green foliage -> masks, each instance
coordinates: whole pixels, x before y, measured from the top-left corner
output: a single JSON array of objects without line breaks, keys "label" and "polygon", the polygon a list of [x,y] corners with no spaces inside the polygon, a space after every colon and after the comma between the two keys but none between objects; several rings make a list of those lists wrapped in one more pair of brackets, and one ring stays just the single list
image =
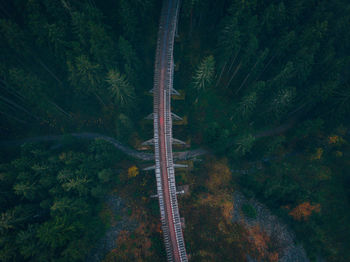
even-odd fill
[{"label": "green foliage", "polygon": [[251,205],[249,204],[246,204],[242,205],[242,211],[246,217],[254,219],[258,216],[257,215],[255,208]]},{"label": "green foliage", "polygon": [[[188,116],[188,127],[180,130],[195,144],[208,147],[215,153],[227,156],[237,166],[253,165],[248,174],[236,176],[241,187],[266,203],[292,226],[311,257],[321,254],[330,262],[349,261],[349,254],[344,244],[348,239],[347,202],[349,191],[343,186],[349,184],[348,169],[348,131],[333,131],[335,125],[349,130],[350,98],[349,69],[350,57],[349,2],[344,0],[296,1],[184,0],[182,4],[177,39],[175,43],[175,88],[184,89],[185,99],[174,106]],[[32,134],[65,132],[69,130],[106,130],[122,141],[128,141],[131,134],[143,130],[138,122],[151,108],[150,99],[145,98],[145,91],[151,89],[159,14],[159,3],[155,1],[81,1],[17,0],[1,3],[0,20],[0,132],[2,140]],[[21,156],[14,159],[1,152],[6,164],[0,164],[0,261],[80,261],[95,239],[90,228],[99,228],[97,220],[93,219],[100,200],[117,180],[113,167],[120,156],[109,143],[97,139],[85,150],[67,138],[49,151],[45,148],[28,144],[21,147]],[[286,210],[306,201],[321,203],[321,212],[304,223],[292,221]],[[204,257],[194,254],[194,260],[203,261]]]},{"label": "green foliage", "polygon": [[37,231],[37,225],[35,224],[30,224],[27,229],[19,232],[16,237],[16,244],[19,246],[20,254],[26,259],[33,257],[35,257],[39,252],[36,244],[38,240],[37,235],[36,237]]},{"label": "green foliage", "polygon": [[213,82],[214,78],[215,70],[215,62],[214,58],[211,54],[210,56],[204,58],[200,64],[199,65],[195,75],[193,78],[193,82],[195,87],[198,91],[202,91],[209,88]]},{"label": "green foliage", "polygon": [[[156,36],[155,25],[152,14],[158,11],[153,1],[132,2],[128,1],[104,2],[96,5],[91,1],[87,3],[83,1],[56,1],[36,0],[30,1],[20,0],[13,3],[6,3],[2,8],[7,11],[0,14],[0,54],[2,63],[0,69],[0,87],[4,91],[0,98],[0,119],[6,128],[5,134],[25,134],[25,130],[70,130],[78,128],[92,128],[113,129],[116,116],[122,112],[133,122],[139,118],[136,114],[131,114],[131,111],[143,109],[144,103],[135,97],[135,91],[148,89],[145,80],[149,82],[148,76],[153,74],[153,67],[149,66],[150,60],[152,45],[143,46],[138,43],[144,42],[144,35]],[[121,127],[111,133],[121,132],[130,135],[128,131],[124,132]],[[140,22],[139,18],[146,19],[149,23]],[[114,115],[111,110],[118,111]],[[19,125],[26,128],[18,128]]]},{"label": "green foliage", "polygon": [[134,97],[135,96],[133,88],[130,86],[125,76],[120,74],[118,71],[114,70],[110,70],[107,75],[106,81],[109,87],[109,89],[114,100],[116,104],[121,104],[119,105],[124,106],[130,103]]},{"label": "green foliage", "polygon": [[236,112],[240,114],[240,117],[244,118],[249,116],[253,111],[255,107],[257,99],[257,95],[256,92],[253,92],[249,94],[242,98],[242,100],[239,104],[237,110],[236,108]]},{"label": "green foliage", "polygon": [[[316,3],[305,0],[289,1],[215,1],[215,6],[209,1],[188,1],[183,2],[180,37],[180,51],[175,50],[175,58],[180,56],[179,81],[181,86],[186,86],[186,112],[189,116],[190,135],[193,143],[204,144],[217,154],[228,156],[235,167],[240,166],[245,172],[237,175],[237,182],[244,190],[257,197],[287,221],[297,233],[297,239],[302,242],[311,259],[320,254],[328,261],[348,261],[350,256],[344,244],[348,241],[349,227],[336,224],[343,209],[347,210],[348,204],[345,200],[349,194],[344,185],[344,179],[348,181],[347,175],[348,161],[346,155],[348,151],[339,137],[348,141],[349,120],[349,74],[345,73],[350,64],[350,34],[345,25],[350,22],[349,3],[343,0],[329,2],[324,0]],[[313,215],[303,225],[296,221],[292,221],[287,211],[304,202],[321,203],[321,212]],[[335,126],[343,126],[347,130],[333,134]],[[348,212],[344,212],[343,219],[349,218]],[[208,54],[214,54],[210,60]],[[199,63],[200,57],[206,57]],[[340,233],[340,228],[347,233]]]},{"label": "green foliage", "polygon": [[[252,192],[285,220],[296,231],[298,239],[302,242],[311,258],[320,254],[332,261],[345,261],[349,254],[344,245],[336,245],[336,241],[343,241],[349,238],[348,233],[350,229],[348,225],[339,225],[339,221],[347,220],[350,216],[348,209],[349,205],[345,200],[350,191],[344,185],[344,180],[348,180],[347,170],[350,166],[348,161],[341,152],[348,152],[349,147],[340,135],[345,133],[342,126],[332,131],[332,135],[322,136],[323,129],[311,130],[318,125],[322,125],[322,121],[309,121],[296,131],[302,135],[293,139],[298,139],[298,143],[289,146],[297,147],[299,151],[297,154],[286,153],[268,164],[261,166],[259,170],[244,175],[239,178],[239,184]],[[313,212],[304,219],[300,220],[296,219],[292,216],[292,210],[302,203],[313,203],[321,208]],[[275,153],[281,152],[281,147],[286,150],[281,144],[275,151]],[[314,137],[315,131],[319,137]],[[284,140],[285,145],[289,140]],[[303,127],[304,132],[300,132]],[[339,233],[340,228],[343,233]]]},{"label": "green foliage", "polygon": [[21,182],[19,183],[14,185],[13,189],[14,189],[15,194],[22,196],[27,199],[32,200],[35,198],[35,185],[27,183]]},{"label": "green foliage", "polygon": [[75,58],[73,63],[72,63],[68,61],[68,67],[71,77],[70,75],[70,80],[73,85],[84,88],[83,90],[93,91],[94,89],[100,81],[100,67],[98,64],[94,64],[90,62],[87,56],[82,55]]},{"label": "green foliage", "polygon": [[119,160],[114,148],[109,147],[106,143],[97,140],[89,144],[90,153],[86,151],[81,147],[77,150],[71,150],[63,149],[58,152],[53,152],[33,144],[22,145],[22,153],[9,163],[1,166],[2,171],[11,176],[13,180],[6,180],[6,184],[1,185],[2,192],[6,187],[8,191],[6,195],[1,194],[0,225],[1,238],[0,261],[82,261],[94,243],[103,232],[103,225],[98,216],[103,198],[117,181],[113,177],[112,163],[114,164]]},{"label": "green foliage", "polygon": [[105,169],[103,170],[98,173],[98,177],[102,182],[107,183],[105,182],[110,182],[112,179],[113,175],[113,171],[110,169]]},{"label": "green foliage", "polygon": [[236,144],[236,148],[235,150],[238,154],[243,155],[244,155],[250,151],[253,145],[255,138],[250,134],[245,134],[239,137],[238,137],[235,144]]}]

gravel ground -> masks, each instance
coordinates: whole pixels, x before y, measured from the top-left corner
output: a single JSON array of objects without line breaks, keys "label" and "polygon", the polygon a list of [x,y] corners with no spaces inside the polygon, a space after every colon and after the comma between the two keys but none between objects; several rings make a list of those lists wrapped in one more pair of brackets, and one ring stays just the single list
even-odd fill
[{"label": "gravel ground", "polygon": [[[310,262],[303,247],[295,244],[295,236],[293,232],[275,216],[263,205],[254,199],[249,200],[243,196],[243,194],[237,191],[234,194],[234,199],[233,222],[243,223],[248,227],[253,227],[257,225],[263,230],[278,243],[281,251],[279,252],[280,262]],[[249,218],[244,215],[241,209],[244,204],[248,204],[252,206],[256,211],[256,218]],[[247,260],[250,262],[259,262],[248,255],[247,255]]]},{"label": "gravel ground", "polygon": [[116,226],[111,226],[107,231],[103,237],[97,242],[95,247],[91,251],[91,252],[87,257],[85,261],[88,262],[98,262],[102,261],[107,254],[113,249],[116,248],[116,240],[119,234],[123,230],[134,230],[137,226],[136,221],[131,221],[129,217],[126,212],[125,203],[123,199],[115,195],[109,195],[106,199],[106,203],[108,207],[112,212],[113,215],[121,217],[121,220],[117,222]]}]

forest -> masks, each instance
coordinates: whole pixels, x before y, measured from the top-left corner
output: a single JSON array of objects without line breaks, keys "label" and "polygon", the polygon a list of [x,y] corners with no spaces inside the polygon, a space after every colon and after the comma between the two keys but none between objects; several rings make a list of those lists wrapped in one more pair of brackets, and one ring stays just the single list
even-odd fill
[{"label": "forest", "polygon": [[[186,247],[192,261],[248,261],[247,253],[257,261],[279,261],[272,246],[267,253],[251,243],[246,228],[232,221],[230,213],[233,209],[232,194],[237,191],[264,204],[296,234],[296,243],[305,249],[309,261],[346,262],[350,260],[350,97],[350,3],[346,0],[182,0],[174,53],[175,71],[174,86],[181,94],[172,101],[173,112],[183,117],[182,123],[174,126],[174,134],[189,145],[190,149],[202,148],[209,152],[199,161],[193,161],[188,171],[179,170],[176,177],[178,185],[190,185],[191,195],[179,199],[181,215],[187,220],[184,232]],[[152,110],[152,94],[155,52],[162,1],[158,0],[0,0],[0,261],[84,261],[111,225],[118,224],[121,218],[105,212],[106,195],[117,194],[127,202],[127,214],[139,224],[135,230],[123,230],[115,240],[116,246],[103,261],[165,261],[157,201],[149,197],[156,192],[154,172],[141,172],[144,163],[125,154],[103,139],[80,139],[71,135],[90,132],[110,137],[131,148],[140,149],[141,142],[153,137],[153,123],[144,119]],[[256,211],[250,206],[244,206],[243,213],[254,217]]]}]

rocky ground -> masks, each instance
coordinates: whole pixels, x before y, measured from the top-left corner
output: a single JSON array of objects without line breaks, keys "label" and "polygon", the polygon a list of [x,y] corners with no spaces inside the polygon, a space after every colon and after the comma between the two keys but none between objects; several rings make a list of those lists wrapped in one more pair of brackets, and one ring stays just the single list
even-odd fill
[{"label": "rocky ground", "polygon": [[91,251],[91,252],[87,257],[85,261],[88,262],[98,262],[102,261],[105,257],[107,253],[109,253],[112,249],[116,248],[116,240],[120,232],[124,230],[130,231],[135,229],[137,225],[136,221],[132,221],[128,215],[125,203],[123,199],[114,194],[111,194],[106,197],[106,207],[112,215],[114,217],[110,220],[116,220],[113,218],[117,217],[119,221],[114,221],[110,227],[107,230],[104,236],[97,242],[95,246]]},{"label": "rocky ground", "polygon": [[[234,200],[233,221],[244,225],[244,226],[252,238],[258,229],[260,236],[265,235],[264,241],[269,242],[265,245],[261,243],[262,253],[268,253],[268,261],[291,262],[308,262],[309,260],[303,247],[296,244],[295,241],[295,236],[292,231],[275,216],[263,205],[254,199],[247,199],[241,192],[236,191],[234,194]],[[255,211],[254,215],[249,217],[242,211],[243,206],[251,206]],[[264,261],[266,260],[254,259],[252,255],[247,254],[247,261],[252,262]]]},{"label": "rocky ground", "polygon": [[[295,235],[283,222],[269,211],[268,208],[254,199],[247,199],[240,191],[235,191],[233,197],[234,207],[232,215],[232,221],[243,225],[247,230],[248,234],[248,238],[256,248],[254,249],[261,255],[251,254],[247,254],[247,261],[250,262],[276,261],[281,262],[310,262],[303,247],[295,243]],[[133,231],[137,226],[137,221],[131,221],[127,213],[125,201],[116,195],[112,194],[106,198],[106,205],[110,212],[114,217],[118,217],[117,223],[113,223],[105,234],[91,251],[87,257],[86,262],[97,262],[102,261],[108,252],[116,248],[116,240],[119,234],[122,230]],[[250,216],[245,214],[243,210],[245,206],[249,206],[254,210],[254,214]]]}]

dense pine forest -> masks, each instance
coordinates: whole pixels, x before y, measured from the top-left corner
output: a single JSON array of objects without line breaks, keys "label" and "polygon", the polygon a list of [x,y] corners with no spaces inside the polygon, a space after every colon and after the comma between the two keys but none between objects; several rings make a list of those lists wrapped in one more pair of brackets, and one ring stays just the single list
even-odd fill
[{"label": "dense pine forest", "polygon": [[[350,3],[346,0],[182,0],[175,44],[175,72],[174,87],[181,93],[173,101],[173,111],[185,119],[174,127],[174,134],[194,148],[205,148],[209,153],[199,161],[193,161],[191,170],[178,172],[177,179],[179,185],[190,185],[191,195],[180,199],[180,213],[186,218],[185,241],[192,261],[270,261],[279,261],[276,255],[263,255],[260,248],[251,244],[246,229],[231,220],[232,194],[237,191],[264,204],[295,233],[297,245],[303,246],[310,261],[346,262],[350,260],[350,82]],[[91,140],[74,138],[71,133],[93,132],[111,137],[130,147],[140,149],[142,141],[153,137],[152,122],[143,119],[152,111],[152,94],[154,63],[159,18],[162,1],[142,0],[0,0],[0,261],[85,261],[96,243],[111,225],[117,224],[120,218],[106,213],[104,201],[108,194],[119,194],[128,204],[128,215],[140,225],[134,232],[123,231],[115,241],[118,245],[103,261],[166,261],[159,225],[159,211],[156,200],[149,198],[156,190],[153,172],[139,172],[143,163],[122,153],[111,144],[100,139]],[[248,216],[255,217],[254,207],[245,205],[242,212]],[[34,140],[30,138],[57,135],[60,139]],[[270,254],[279,248],[268,246]]]}]

